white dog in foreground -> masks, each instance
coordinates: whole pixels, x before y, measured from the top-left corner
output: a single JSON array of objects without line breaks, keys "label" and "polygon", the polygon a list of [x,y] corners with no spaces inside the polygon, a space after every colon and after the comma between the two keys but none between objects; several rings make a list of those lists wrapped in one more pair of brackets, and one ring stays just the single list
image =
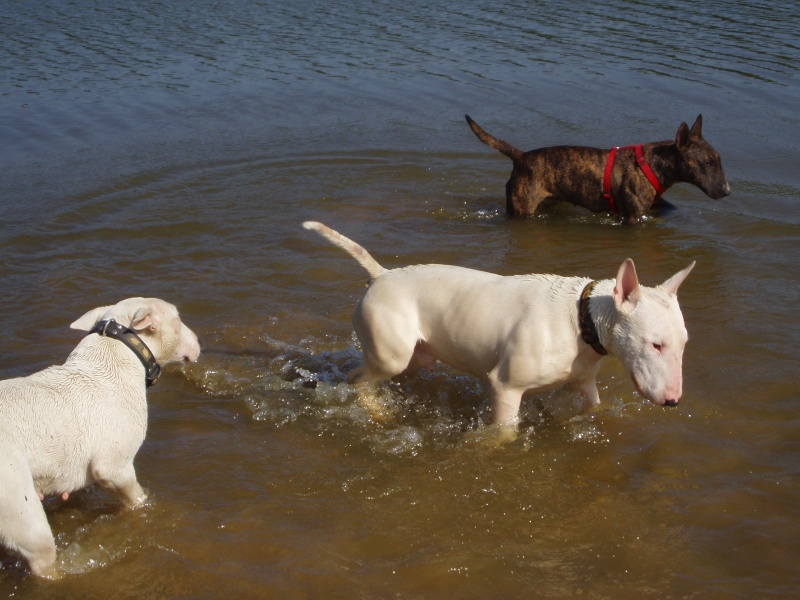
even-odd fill
[{"label": "white dog in foreground", "polygon": [[162,364],[197,360],[200,350],[197,336],[181,322],[175,306],[158,299],[130,298],[115,305],[94,309],[73,323],[70,327],[92,332],[81,340],[62,366],[53,366],[29,376],[0,381],[0,543],[22,555],[35,575],[55,576],[56,546],[40,499],[45,495],[68,493],[96,483],[118,494],[126,506],[135,507],[147,498],[136,478],[133,460],[145,437],[147,425],[146,387],[156,381]]},{"label": "white dog in foreground", "polygon": [[358,305],[353,318],[354,328],[363,349],[363,363],[347,375],[351,383],[379,381],[441,361],[489,382],[493,393],[493,423],[514,424],[524,391],[542,392],[572,382],[592,405],[600,402],[596,381],[601,359],[608,353],[618,357],[629,372],[639,393],[657,405],[677,405],[682,393],[682,356],[688,337],[677,298],[677,289],[694,266],[694,262],[656,288],[640,286],[632,259],[624,260],[615,279],[595,281],[586,278],[545,275],[503,276],[455,266],[420,265],[388,270],[379,265],[364,248],[321,223],[308,221],[302,224],[346,251],[366,269],[370,277],[368,289]]}]

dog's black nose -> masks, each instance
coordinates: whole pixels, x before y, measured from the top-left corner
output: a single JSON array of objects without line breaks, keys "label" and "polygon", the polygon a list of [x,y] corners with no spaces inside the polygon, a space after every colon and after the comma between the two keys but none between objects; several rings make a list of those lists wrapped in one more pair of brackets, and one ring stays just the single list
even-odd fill
[{"label": "dog's black nose", "polygon": [[673,407],[678,405],[678,400],[674,399],[666,399],[664,405],[667,406]]}]

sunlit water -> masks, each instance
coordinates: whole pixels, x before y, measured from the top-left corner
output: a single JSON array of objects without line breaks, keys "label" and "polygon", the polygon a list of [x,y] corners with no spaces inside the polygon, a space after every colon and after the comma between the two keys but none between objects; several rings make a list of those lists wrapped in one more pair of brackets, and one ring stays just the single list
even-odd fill
[{"label": "sunlit water", "polygon": [[[797,3],[750,3],[336,3],[90,3],[7,3],[0,15],[4,51],[0,84],[0,250],[1,376],[18,376],[63,360],[80,337],[68,325],[88,309],[138,294],[171,300],[201,339],[204,352],[198,364],[169,369],[150,395],[150,429],[135,466],[150,499],[144,508],[126,513],[101,489],[75,493],[67,503],[46,500],[64,577],[58,582],[35,581],[15,556],[0,552],[0,593],[20,598],[219,597],[520,597],[790,597],[798,591],[800,378],[796,353],[800,216]],[[367,278],[357,263],[299,225],[307,218],[323,221],[363,244],[386,267],[429,262],[456,264],[505,274],[535,272],[611,278],[624,257],[633,257],[643,283],[654,285],[697,260],[679,295],[690,336],[684,361],[684,398],[676,410],[646,404],[613,358],[600,370],[601,407],[584,414],[570,389],[526,398],[518,439],[503,445],[483,422],[489,390],[476,380],[447,367],[382,385],[383,423],[361,407],[344,374],[361,360],[349,319]],[[524,149],[556,144],[611,145],[671,139],[681,123],[703,113],[705,137],[719,150],[734,194],[716,202],[684,183],[666,193],[674,209],[631,228],[574,207],[554,206],[537,218],[511,222],[504,216],[504,187],[511,163],[476,139],[462,118],[467,112],[492,133]]]}]

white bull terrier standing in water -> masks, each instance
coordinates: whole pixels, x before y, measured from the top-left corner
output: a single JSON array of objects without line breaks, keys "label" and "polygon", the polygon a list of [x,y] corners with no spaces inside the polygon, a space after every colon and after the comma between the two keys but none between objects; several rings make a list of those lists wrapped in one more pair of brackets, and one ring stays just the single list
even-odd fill
[{"label": "white bull terrier standing in water", "polygon": [[682,394],[682,355],[688,338],[676,292],[695,262],[655,288],[640,286],[632,259],[624,260],[615,279],[595,281],[586,278],[545,275],[503,276],[460,267],[430,264],[386,270],[361,246],[322,224],[310,221],[302,224],[346,251],[364,267],[370,276],[368,289],[355,310],[353,325],[363,350],[363,363],[347,375],[351,383],[382,381],[407,371],[432,367],[437,359],[489,382],[492,389],[492,422],[504,424],[516,424],[522,396],[526,391],[542,392],[572,382],[592,406],[600,401],[595,379],[604,354],[616,355],[626,367],[639,393],[657,405],[676,406]]},{"label": "white bull terrier standing in water", "polygon": [[53,366],[29,376],[0,381],[0,543],[23,556],[35,575],[55,577],[56,546],[40,498],[51,493],[66,496],[71,492],[96,483],[118,494],[125,506],[134,507],[144,502],[146,495],[136,478],[133,460],[145,437],[147,422],[146,388],[157,380],[162,364],[197,360],[201,349],[197,337],[181,320],[174,306],[159,299],[131,298],[114,305],[94,309],[73,323],[71,328],[89,331],[61,366]]}]

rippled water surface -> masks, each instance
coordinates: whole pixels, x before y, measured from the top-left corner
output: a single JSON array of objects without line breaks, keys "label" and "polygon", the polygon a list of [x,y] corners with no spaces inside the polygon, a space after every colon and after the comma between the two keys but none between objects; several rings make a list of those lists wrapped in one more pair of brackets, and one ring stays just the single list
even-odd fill
[{"label": "rippled water surface", "polygon": [[[5,2],[0,17],[3,50],[0,85],[0,341],[3,377],[20,376],[63,360],[80,338],[68,325],[88,309],[134,295],[159,296],[179,306],[184,320],[201,338],[204,353],[197,364],[168,369],[150,395],[150,428],[135,463],[140,480],[151,496],[146,508],[125,512],[101,489],[44,501],[59,550],[60,581],[36,581],[16,557],[0,549],[0,594],[18,598],[233,597],[294,598],[495,598],[792,597],[800,587],[800,380],[797,357],[800,208],[797,2],[416,2]],[[638,395],[620,363],[609,358],[600,373],[601,407],[580,414],[576,394],[568,389],[526,399],[517,440],[500,445],[482,419],[489,395],[485,384],[447,367],[384,384],[379,393],[389,415],[380,423],[360,405],[344,374],[361,360],[349,320],[367,278],[357,263],[300,226],[303,219],[321,220],[360,242],[388,267],[433,261],[505,273],[548,272],[606,278],[630,255],[644,283],[654,285],[697,260],[679,296],[691,338],[684,359],[684,398],[676,410],[653,407]],[[681,122],[703,115],[705,136],[720,153],[734,193],[716,202],[686,183],[665,194],[673,207],[632,228],[570,206],[550,206],[537,218],[511,221],[503,213],[509,160],[478,142],[462,119],[466,112],[492,133],[524,149],[565,143],[604,147],[673,138]]]}]

